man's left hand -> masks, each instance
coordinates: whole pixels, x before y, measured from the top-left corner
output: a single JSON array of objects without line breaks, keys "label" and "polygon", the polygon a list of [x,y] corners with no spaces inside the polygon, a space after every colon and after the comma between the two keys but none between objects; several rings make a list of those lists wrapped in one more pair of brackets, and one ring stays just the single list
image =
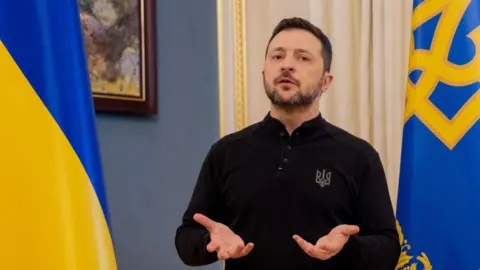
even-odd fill
[{"label": "man's left hand", "polygon": [[359,231],[359,227],[354,225],[339,225],[332,229],[329,234],[324,236],[319,239],[315,245],[308,242],[299,236],[294,234],[293,238],[304,251],[310,256],[321,260],[325,260],[329,259],[339,253],[347,242],[350,236],[357,234]]}]

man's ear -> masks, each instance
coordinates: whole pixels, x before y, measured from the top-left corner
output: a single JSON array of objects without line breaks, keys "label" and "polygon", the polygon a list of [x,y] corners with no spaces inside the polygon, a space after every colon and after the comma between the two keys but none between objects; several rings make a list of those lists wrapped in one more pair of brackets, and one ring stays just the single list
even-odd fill
[{"label": "man's ear", "polygon": [[333,75],[331,73],[327,72],[326,71],[322,77],[322,92],[326,92],[331,84],[333,80]]}]

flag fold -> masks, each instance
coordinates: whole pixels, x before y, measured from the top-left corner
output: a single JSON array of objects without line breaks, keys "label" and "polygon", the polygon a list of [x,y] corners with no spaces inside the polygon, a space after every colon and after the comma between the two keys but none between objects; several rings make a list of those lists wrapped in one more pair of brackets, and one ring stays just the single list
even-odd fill
[{"label": "flag fold", "polygon": [[411,41],[406,100],[405,116],[397,208],[398,229],[400,233],[402,253],[397,269],[475,270],[480,268],[480,235],[478,231],[480,223],[480,126],[479,122],[480,110],[480,0],[431,0],[423,1],[415,0],[413,6]]},{"label": "flag fold", "polygon": [[92,95],[90,89],[88,71],[77,2],[73,0],[51,1],[36,1],[32,0],[18,1],[0,1],[0,111],[2,127],[0,133],[0,177],[1,181],[0,198],[0,213],[2,217],[0,224],[0,269],[41,269],[56,270],[77,269],[81,270],[116,269],[116,265],[109,221],[95,125]]}]

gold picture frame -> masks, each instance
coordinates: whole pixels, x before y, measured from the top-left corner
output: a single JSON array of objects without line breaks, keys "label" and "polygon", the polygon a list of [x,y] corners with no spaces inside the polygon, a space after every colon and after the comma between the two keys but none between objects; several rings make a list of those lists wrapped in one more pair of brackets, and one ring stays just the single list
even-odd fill
[{"label": "gold picture frame", "polygon": [[156,47],[156,0],[78,0],[88,64],[91,88],[96,111],[101,111],[150,115],[157,113],[157,80]]}]

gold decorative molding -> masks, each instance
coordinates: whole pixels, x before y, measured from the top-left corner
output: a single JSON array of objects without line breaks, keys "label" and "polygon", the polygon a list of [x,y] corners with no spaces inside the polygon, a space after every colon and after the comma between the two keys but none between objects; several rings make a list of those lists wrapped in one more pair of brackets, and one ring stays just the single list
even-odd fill
[{"label": "gold decorative molding", "polygon": [[[233,29],[234,63],[233,67],[234,77],[234,112],[235,130],[237,131],[247,126],[248,122],[247,117],[247,100],[246,53],[245,17],[245,16],[245,0],[216,0],[217,22],[217,27],[218,83],[219,121],[220,137],[226,136],[225,119],[225,102],[226,90],[225,76],[226,74],[225,69],[230,67],[225,67],[225,54],[226,50],[224,42],[225,32],[223,19],[224,5],[224,1],[233,1]],[[222,269],[225,269],[225,263],[222,261]]]},{"label": "gold decorative molding", "polygon": [[[231,132],[240,130],[248,125],[247,104],[247,74],[246,70],[247,66],[246,58],[246,35],[245,10],[246,0],[216,0],[217,22],[218,80],[219,130],[220,128],[220,138]],[[226,130],[230,123],[233,125],[232,130]],[[226,81],[230,74],[232,78],[232,82]],[[227,104],[233,104],[233,108],[229,108]],[[234,100],[226,100],[227,97]],[[228,62],[231,58],[232,62]]]},{"label": "gold decorative molding", "polygon": [[223,9],[223,0],[216,0],[217,20],[217,44],[218,66],[218,98],[219,120],[219,134],[222,138],[225,134],[225,111],[224,107],[225,97],[225,75],[224,71],[225,67],[224,62],[224,55],[225,51],[224,44],[224,32],[223,15],[222,17]]},{"label": "gold decorative molding", "polygon": [[247,66],[246,61],[246,57],[245,10],[245,0],[233,0],[234,38],[234,89],[235,121],[235,130],[237,131],[246,127],[248,123],[247,114],[247,91],[246,87],[247,83],[246,68]]}]

